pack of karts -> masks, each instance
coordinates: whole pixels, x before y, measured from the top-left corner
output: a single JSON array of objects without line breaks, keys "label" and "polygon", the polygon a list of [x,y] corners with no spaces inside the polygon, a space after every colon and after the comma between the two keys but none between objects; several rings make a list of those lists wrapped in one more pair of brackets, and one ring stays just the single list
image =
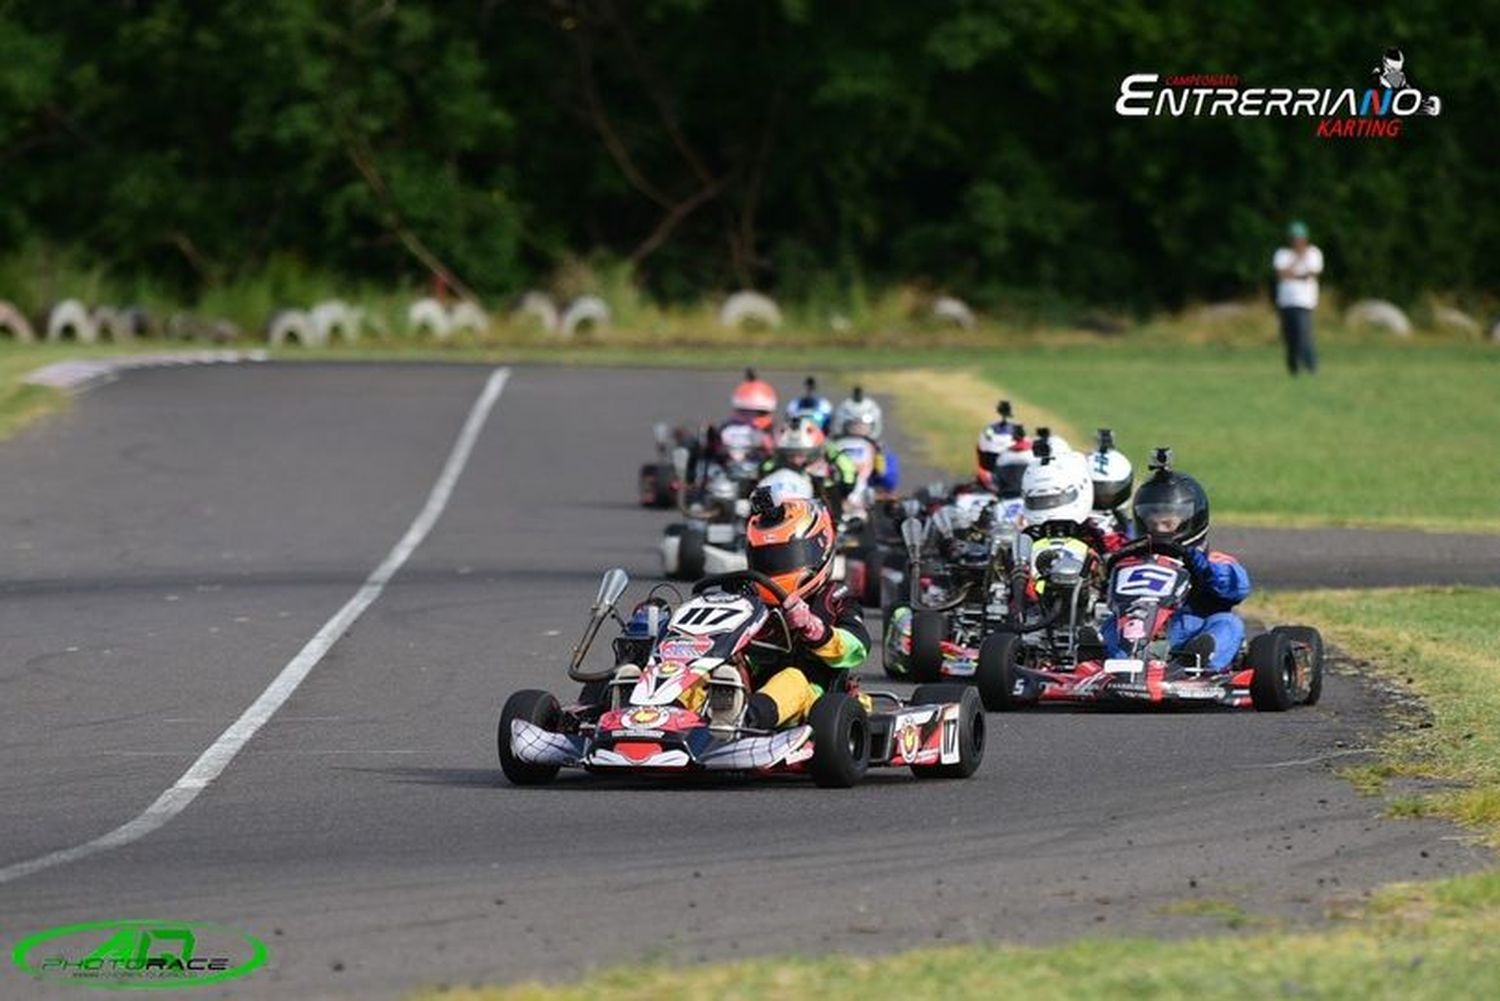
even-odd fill
[{"label": "pack of karts", "polygon": [[[1107,428],[1087,455],[1043,428],[1030,438],[1005,401],[977,439],[975,480],[952,488],[934,483],[901,500],[895,493],[895,457],[881,441],[881,411],[858,389],[836,409],[816,394],[813,379],[787,409],[778,433],[775,390],[747,371],[730,420],[695,431],[656,427],[657,458],[640,469],[640,503],[676,507],[682,518],[667,527],[659,545],[664,576],[696,583],[685,600],[671,585],[658,585],[627,621],[615,609],[628,581],[622,569],[608,572],[567,673],[583,690],[568,704],[544,691],[519,691],[506,702],[499,721],[498,750],[503,772],[516,785],[546,783],[565,767],[600,773],[682,776],[702,773],[805,774],[822,786],[852,786],[872,767],[904,767],[925,778],[972,775],[984,753],[984,712],[1058,704],[1286,709],[1318,702],[1323,684],[1323,640],[1310,626],[1279,626],[1249,638],[1231,608],[1249,593],[1249,577],[1234,558],[1207,550],[1208,500],[1197,481],[1172,469],[1170,449],[1157,449],[1151,479],[1132,493],[1135,473]],[[753,664],[794,662],[794,625],[822,644],[806,604],[748,565],[747,540],[764,547],[763,522],[750,520],[791,498],[807,498],[823,521],[819,578],[840,582],[855,601],[882,611],[881,656],[886,675],[918,683],[911,697],[861,689],[854,670],[835,670],[837,681],[792,712],[750,713],[757,692]],[[600,626],[611,618],[622,625],[609,665],[583,667]],[[796,720],[767,728],[764,719]]]},{"label": "pack of karts", "polygon": [[527,690],[512,694],[501,712],[497,736],[500,764],[509,781],[522,786],[549,782],[564,767],[602,773],[680,776],[698,773],[807,774],[821,787],[851,787],[872,767],[905,767],[920,777],[961,778],[974,774],[984,754],[985,724],[981,703],[973,689],[948,685],[921,686],[907,699],[888,692],[862,691],[852,674],[843,689],[824,692],[812,705],[805,722],[772,731],[750,727],[745,719],[750,689],[749,648],[791,651],[791,633],[778,603],[764,601],[754,584],[767,588],[782,601],[786,596],[771,578],[749,571],[706,577],[694,586],[692,596],[673,605],[653,592],[665,626],[642,645],[631,636],[616,644],[613,664],[588,671],[582,665],[601,624],[611,617],[626,625],[615,607],[628,582],[623,569],[605,574],[591,617],[571,662],[568,675],[585,686],[578,700],[565,706],[547,691]]}]

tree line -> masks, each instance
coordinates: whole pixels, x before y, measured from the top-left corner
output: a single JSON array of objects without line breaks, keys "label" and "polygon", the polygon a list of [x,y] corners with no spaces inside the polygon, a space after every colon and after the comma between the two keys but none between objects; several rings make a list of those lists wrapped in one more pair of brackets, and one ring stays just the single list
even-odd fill
[{"label": "tree line", "polygon": [[[647,290],[668,302],[741,286],[797,298],[913,281],[989,304],[1097,303],[1146,309],[1249,293],[1266,286],[1269,256],[1289,218],[1305,218],[1328,256],[1330,279],[1348,291],[1409,300],[1427,289],[1469,295],[1500,287],[1500,165],[1490,117],[1500,98],[1491,42],[1500,35],[1496,4],[1411,0],[1395,10],[1243,0],[1206,4],[1135,0],[719,0],[0,0],[0,253],[36,243],[74,247],[105,268],[189,292],[247,275],[281,254],[337,275],[372,281],[443,281],[488,297],[535,285],[576,254],[627,263]],[[1361,87],[1389,45],[1401,45],[1413,84],[1443,97],[1440,117],[1408,119],[1399,139],[1319,139],[1309,118],[1120,118],[1113,107],[1126,73],[1233,74],[1245,85]]]}]

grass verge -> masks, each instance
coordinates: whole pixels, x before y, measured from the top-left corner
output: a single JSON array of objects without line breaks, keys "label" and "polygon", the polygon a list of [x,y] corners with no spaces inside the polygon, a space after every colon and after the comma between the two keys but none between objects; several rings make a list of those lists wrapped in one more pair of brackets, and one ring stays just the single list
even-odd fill
[{"label": "grass verge", "polygon": [[[1500,869],[1427,884],[1394,884],[1378,892],[1357,912],[1338,914],[1329,929],[1256,931],[1259,922],[1228,901],[1191,901],[1168,910],[1219,917],[1241,934],[1171,942],[1143,939],[1089,939],[1050,948],[978,945],[869,958],[846,956],[795,957],[678,968],[654,966],[616,968],[561,987],[530,984],[422,995],[426,1001],[644,1001],[648,999],[821,997],[829,1000],[883,997],[1165,999],[1307,997],[1338,999],[1438,999],[1500,996]],[[1422,727],[1399,727],[1382,753],[1386,773],[1454,783],[1456,788],[1422,798],[1420,808],[1395,811],[1405,816],[1438,813],[1468,823],[1494,844],[1500,844],[1500,740],[1492,722],[1500,717],[1500,643],[1493,630],[1500,617],[1500,588],[1423,588],[1364,591],[1286,592],[1259,598],[1251,613],[1274,619],[1304,621],[1321,627],[1346,653],[1376,665],[1377,672],[1426,701]]]},{"label": "grass verge", "polygon": [[942,468],[969,471],[975,435],[999,395],[1010,395],[1022,423],[1075,429],[1072,444],[1088,446],[1097,427],[1112,426],[1122,447],[1142,468],[1152,446],[1172,445],[1179,465],[1205,482],[1220,522],[1296,527],[1318,525],[1419,528],[1442,531],[1500,531],[1500,476],[1480,460],[1500,437],[1500,409],[1492,402],[1500,371],[1500,351],[1477,345],[1337,345],[1325,350],[1323,369],[1316,378],[1288,378],[1270,349],[1230,345],[1197,348],[1142,340],[1131,344],[1018,348],[1009,352],[976,354],[968,370],[931,367],[888,379],[873,371],[866,381],[896,398],[896,420]]},{"label": "grass verge", "polygon": [[1392,778],[1416,779],[1440,787],[1432,791],[1404,792],[1387,803],[1391,813],[1406,816],[1441,815],[1474,828],[1493,846],[1500,849],[1500,684],[1500,589],[1467,587],[1313,591],[1275,593],[1255,599],[1250,612],[1272,621],[1301,621],[1318,627],[1345,651],[1373,664],[1380,675],[1419,699],[1421,708],[1398,713],[1396,730],[1385,743],[1378,763],[1356,769],[1350,777],[1364,793],[1381,793]]}]

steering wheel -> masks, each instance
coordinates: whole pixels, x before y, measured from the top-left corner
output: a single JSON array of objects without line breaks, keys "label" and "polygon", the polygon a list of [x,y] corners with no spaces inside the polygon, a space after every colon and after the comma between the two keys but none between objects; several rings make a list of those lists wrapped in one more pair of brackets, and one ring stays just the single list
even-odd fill
[{"label": "steering wheel", "polygon": [[773,578],[752,569],[747,569],[720,574],[706,576],[693,585],[692,592],[695,596],[708,590],[728,584],[743,583],[754,583],[765,587],[775,598],[778,605],[783,604],[790,596]]},{"label": "steering wheel", "polygon": [[1127,558],[1133,557],[1143,552],[1158,553],[1186,563],[1188,559],[1188,548],[1172,540],[1155,541],[1148,536],[1127,543],[1120,549],[1106,556],[1104,566],[1106,573],[1111,572],[1119,562]]}]

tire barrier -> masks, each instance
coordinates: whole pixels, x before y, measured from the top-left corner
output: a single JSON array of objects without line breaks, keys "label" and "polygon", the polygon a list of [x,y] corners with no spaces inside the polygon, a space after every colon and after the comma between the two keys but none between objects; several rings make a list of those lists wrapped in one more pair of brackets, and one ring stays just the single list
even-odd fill
[{"label": "tire barrier", "polygon": [[573,300],[561,317],[559,331],[565,337],[572,337],[580,328],[605,329],[609,327],[611,320],[611,312],[606,302],[597,296],[586,295]]},{"label": "tire barrier", "polygon": [[326,344],[337,338],[350,343],[358,339],[362,322],[362,311],[351,308],[341,300],[333,299],[318,303],[308,313],[308,318],[319,344]]},{"label": "tire barrier", "polygon": [[559,329],[560,319],[559,311],[552,298],[545,293],[533,290],[522,295],[511,316],[514,321],[534,322],[547,332],[554,332]]},{"label": "tire barrier", "polygon": [[12,340],[21,343],[33,343],[36,339],[35,332],[25,315],[11,303],[0,300],[0,337],[8,337]]},{"label": "tire barrier", "polygon": [[727,328],[736,328],[744,326],[760,326],[775,329],[782,325],[782,313],[776,302],[764,294],[744,289],[728,296],[722,305],[718,316],[720,325]]},{"label": "tire barrier", "polygon": [[96,306],[92,314],[92,319],[99,337],[117,343],[129,341],[134,338],[134,331],[125,312],[110,306]]},{"label": "tire barrier", "polygon": [[967,330],[973,330],[977,324],[975,315],[968,305],[961,300],[951,296],[941,296],[934,301],[931,308],[931,315],[935,320]]},{"label": "tire barrier", "polygon": [[409,332],[415,335],[431,337],[438,340],[445,340],[451,335],[452,329],[448,313],[441,302],[432,298],[423,298],[412,303],[407,310],[407,325]]},{"label": "tire barrier", "polygon": [[267,328],[267,343],[274,347],[281,347],[292,343],[305,347],[321,347],[327,342],[322,333],[315,325],[311,316],[305,311],[298,309],[283,309],[272,315]]},{"label": "tire barrier", "polygon": [[1447,306],[1438,306],[1433,309],[1433,320],[1436,325],[1447,329],[1460,331],[1472,335],[1478,335],[1481,330],[1480,323],[1461,310]]},{"label": "tire barrier", "polygon": [[488,314],[474,302],[465,300],[454,304],[448,315],[450,332],[482,335],[488,332],[490,325]]},{"label": "tire barrier", "polygon": [[49,311],[46,327],[46,339],[50,342],[55,342],[70,338],[82,344],[94,344],[98,338],[98,332],[93,318],[83,304],[75,299],[67,299],[58,303]]},{"label": "tire barrier", "polygon": [[1392,303],[1382,300],[1364,300],[1354,304],[1345,313],[1345,323],[1349,326],[1368,326],[1380,328],[1398,337],[1409,337],[1412,332],[1412,326],[1405,313]]}]

